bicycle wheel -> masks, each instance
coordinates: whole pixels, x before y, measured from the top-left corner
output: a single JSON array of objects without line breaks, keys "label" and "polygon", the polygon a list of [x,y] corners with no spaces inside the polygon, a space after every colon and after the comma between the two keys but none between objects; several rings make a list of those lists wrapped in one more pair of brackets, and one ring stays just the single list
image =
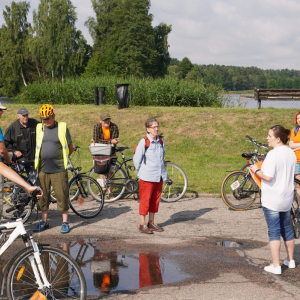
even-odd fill
[{"label": "bicycle wheel", "polygon": [[[51,202],[53,203],[57,203],[57,201],[53,187],[51,186],[50,190],[50,194]],[[70,180],[75,176],[69,169],[68,171],[68,182],[70,182]]]},{"label": "bicycle wheel", "polygon": [[[122,169],[118,169],[115,174],[113,178],[109,181],[111,182],[106,182],[105,189],[104,202],[108,203],[111,202],[115,201],[121,198],[125,191],[125,184],[127,177],[125,171]],[[98,182],[99,182],[99,174],[98,174],[94,172],[94,168],[93,167],[90,171],[89,176],[93,178]]]},{"label": "bicycle wheel", "polygon": [[[3,207],[2,218],[9,220],[15,220],[18,218],[22,218],[22,222],[25,223],[31,215],[33,204],[31,199],[28,204],[29,205],[25,205],[25,202],[29,199],[30,195],[24,188],[12,182],[8,181],[4,183],[3,196]],[[6,212],[6,210],[16,205],[19,205],[19,208],[11,212]]]},{"label": "bicycle wheel", "polygon": [[[38,292],[42,293],[47,299],[86,299],[86,284],[84,276],[80,268],[70,255],[62,250],[50,247],[43,247],[42,253],[40,256],[43,269],[50,284],[50,288],[39,289],[30,260],[34,259],[34,252],[32,248],[30,248],[19,256],[12,265],[9,271],[7,279],[7,293],[8,299],[33,299],[34,294]],[[39,299],[36,296],[34,299]]]},{"label": "bicycle wheel", "polygon": [[173,163],[168,162],[164,164],[169,178],[172,180],[172,184],[168,186],[165,182],[163,185],[161,196],[161,200],[168,202],[174,202],[182,198],[184,195],[187,189],[188,184],[188,180],[186,175],[184,171],[180,167]]},{"label": "bicycle wheel", "polygon": [[103,207],[104,203],[104,197],[103,192],[100,186],[95,179],[86,175],[82,175],[80,174],[75,177],[70,181],[69,186],[69,200],[70,206],[74,213],[83,218],[92,218],[98,215],[101,211]]},{"label": "bicycle wheel", "polygon": [[235,210],[245,210],[252,206],[256,199],[257,194],[259,190],[255,182],[252,178],[250,174],[245,171],[234,171],[226,176],[222,183],[221,192],[222,198],[226,205]]}]

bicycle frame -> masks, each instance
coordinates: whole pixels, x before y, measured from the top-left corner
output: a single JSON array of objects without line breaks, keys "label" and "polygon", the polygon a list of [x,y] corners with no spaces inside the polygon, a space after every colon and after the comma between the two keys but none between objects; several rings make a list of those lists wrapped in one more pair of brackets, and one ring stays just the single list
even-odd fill
[{"label": "bicycle frame", "polygon": [[34,251],[34,257],[29,258],[35,278],[40,290],[44,287],[50,287],[50,283],[48,281],[40,259],[40,253],[38,244],[34,241],[32,235],[28,235],[22,222],[22,219],[19,219],[14,222],[10,222],[0,225],[0,231],[3,230],[14,229],[9,238],[0,249],[0,258],[5,252],[18,237],[21,236],[26,247],[22,250],[18,252],[6,267],[4,273],[2,281],[1,295],[3,295],[4,289],[4,285],[6,280],[7,272],[11,265],[19,254],[28,249],[29,246],[28,239],[29,238],[32,247]]}]

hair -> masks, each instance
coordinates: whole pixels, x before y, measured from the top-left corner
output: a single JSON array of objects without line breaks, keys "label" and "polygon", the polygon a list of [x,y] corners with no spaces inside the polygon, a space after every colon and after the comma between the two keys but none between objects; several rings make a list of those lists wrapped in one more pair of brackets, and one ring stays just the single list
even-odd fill
[{"label": "hair", "polygon": [[298,125],[297,120],[297,116],[300,115],[300,110],[298,110],[295,116],[294,123],[294,125]]},{"label": "hair", "polygon": [[288,142],[291,131],[289,129],[285,129],[283,126],[279,125],[275,125],[270,128],[274,133],[275,138],[280,138],[281,142],[284,144],[286,144]]},{"label": "hair", "polygon": [[147,131],[147,128],[151,127],[151,126],[155,121],[159,126],[159,123],[156,118],[150,118],[146,120],[145,125]]}]

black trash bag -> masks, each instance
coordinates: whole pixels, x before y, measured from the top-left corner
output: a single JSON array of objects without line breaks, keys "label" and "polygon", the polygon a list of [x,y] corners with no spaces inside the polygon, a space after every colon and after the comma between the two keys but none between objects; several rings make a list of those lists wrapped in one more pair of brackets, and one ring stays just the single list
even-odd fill
[{"label": "black trash bag", "polygon": [[128,88],[130,84],[116,84],[116,91],[118,107],[119,109],[128,108],[129,106],[129,101]]}]

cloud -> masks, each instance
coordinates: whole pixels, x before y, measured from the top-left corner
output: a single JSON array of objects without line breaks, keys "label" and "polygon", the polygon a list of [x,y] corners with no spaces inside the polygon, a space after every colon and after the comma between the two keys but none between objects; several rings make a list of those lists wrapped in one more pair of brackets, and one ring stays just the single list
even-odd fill
[{"label": "cloud", "polygon": [[[187,56],[193,63],[202,64],[214,64],[244,66],[255,66],[265,69],[287,68],[300,70],[300,63],[297,59],[300,55],[299,17],[300,13],[300,2],[296,0],[253,0],[249,1],[237,0],[203,0],[199,1],[193,0],[151,0],[151,6],[150,11],[153,15],[153,25],[155,26],[162,22],[172,25],[172,31],[169,37],[170,51],[171,56],[180,59]],[[82,31],[88,42],[92,45],[92,40],[84,23],[89,16],[95,16],[90,1],[72,0],[73,4],[76,8],[78,19],[76,27]],[[32,22],[32,9],[37,9],[39,0],[30,1],[31,9],[28,19]],[[0,10],[4,9],[5,5],[10,5],[11,0],[1,0]],[[0,25],[4,21],[1,13],[0,18]]]}]

